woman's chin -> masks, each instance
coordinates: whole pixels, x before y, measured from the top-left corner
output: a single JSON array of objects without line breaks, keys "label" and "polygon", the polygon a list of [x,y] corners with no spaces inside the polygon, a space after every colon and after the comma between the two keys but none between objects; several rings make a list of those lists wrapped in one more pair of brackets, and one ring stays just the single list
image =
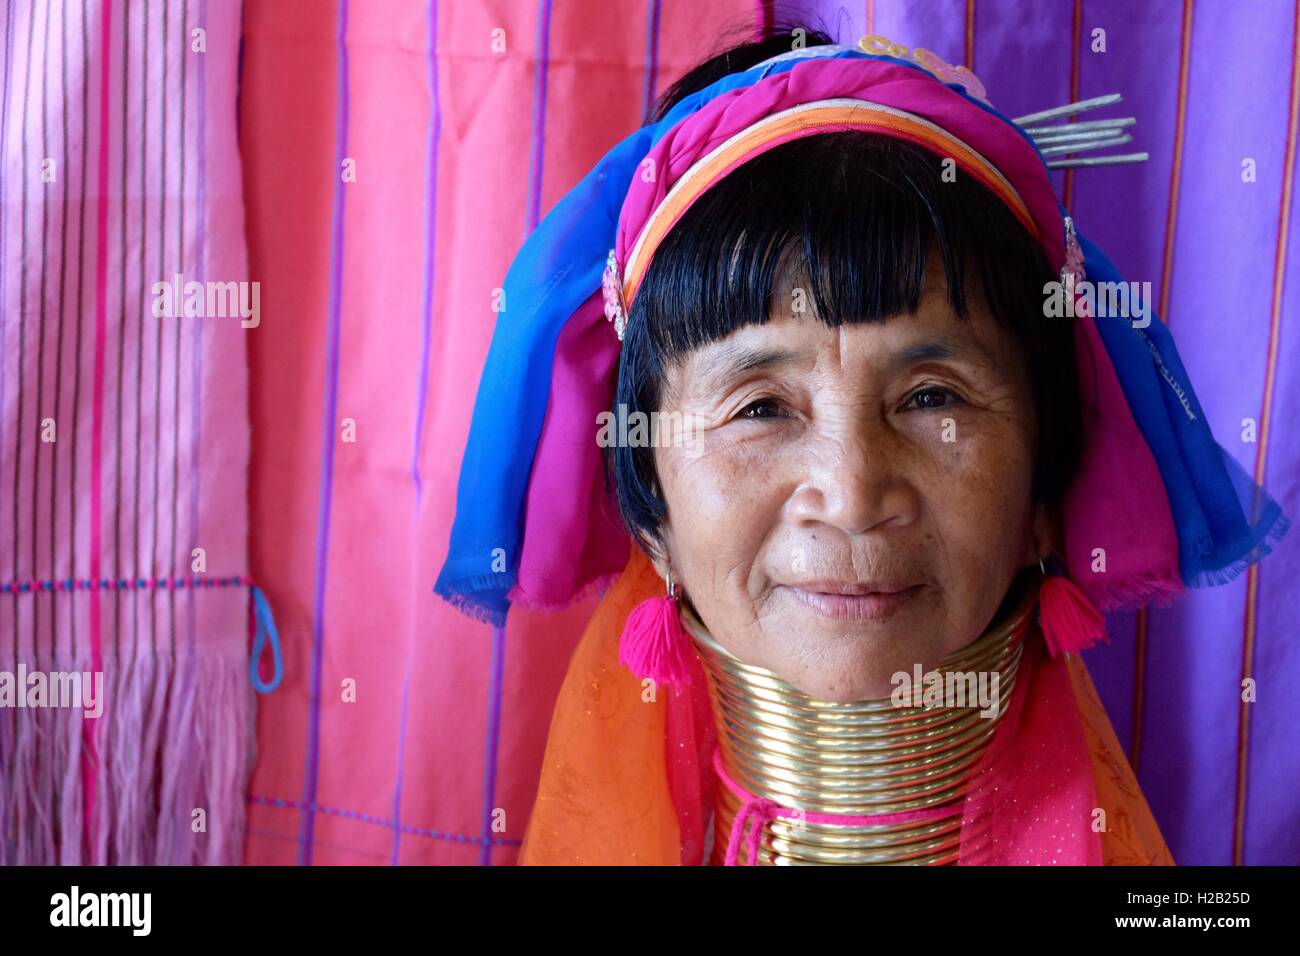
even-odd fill
[{"label": "woman's chin", "polygon": [[901,597],[885,613],[860,616],[840,614],[838,605],[831,604],[831,614],[794,594],[782,602],[779,613],[764,615],[764,629],[774,643],[780,641],[780,652],[764,666],[802,692],[817,699],[836,703],[888,698],[897,685],[896,675],[903,673],[911,677],[918,664],[924,671],[933,667],[955,648],[951,636],[941,633],[943,617],[924,598],[924,587]]},{"label": "woman's chin", "polygon": [[836,674],[805,675],[795,680],[786,680],[796,689],[816,700],[831,703],[851,703],[872,700],[888,699],[897,684],[891,680],[892,671],[886,673],[874,667],[867,670],[856,670],[847,667]]}]

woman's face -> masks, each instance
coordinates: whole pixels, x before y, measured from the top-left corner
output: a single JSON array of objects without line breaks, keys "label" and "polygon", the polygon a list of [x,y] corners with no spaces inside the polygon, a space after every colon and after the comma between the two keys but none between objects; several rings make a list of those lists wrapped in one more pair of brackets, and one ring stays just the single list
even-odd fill
[{"label": "woman's face", "polygon": [[917,313],[873,324],[828,328],[809,313],[794,314],[790,289],[779,291],[769,323],[744,328],[687,356],[668,374],[660,411],[678,411],[695,427],[688,443],[655,449],[659,486],[669,509],[663,538],[669,566],[715,639],[741,660],[766,668],[816,699],[846,701],[889,696],[894,672],[933,668],[946,655],[972,642],[988,627],[1018,569],[1038,559],[1035,537],[1045,542],[1046,518],[1030,501],[1037,424],[1025,363],[1011,338],[974,298],[965,322],[950,311],[942,269],[927,269],[927,285]]}]

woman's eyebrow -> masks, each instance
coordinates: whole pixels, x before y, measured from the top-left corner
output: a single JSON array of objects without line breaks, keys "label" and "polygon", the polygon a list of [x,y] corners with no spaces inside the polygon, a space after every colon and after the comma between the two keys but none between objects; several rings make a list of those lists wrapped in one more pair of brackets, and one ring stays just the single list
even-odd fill
[{"label": "woman's eyebrow", "polygon": [[972,360],[979,364],[993,364],[993,357],[982,343],[972,338],[963,337],[959,339],[945,338],[915,343],[895,354],[891,364],[897,368],[901,368],[927,361],[945,359]]},{"label": "woman's eyebrow", "polygon": [[749,372],[792,364],[803,357],[803,353],[797,350],[777,347],[745,347],[732,345],[721,349],[701,361],[698,370],[699,379],[706,390],[711,391],[717,390],[736,377]]},{"label": "woman's eyebrow", "polygon": [[955,353],[951,346],[942,342],[924,342],[909,347],[901,352],[898,359],[900,363],[914,364],[918,362],[936,359],[952,358]]}]

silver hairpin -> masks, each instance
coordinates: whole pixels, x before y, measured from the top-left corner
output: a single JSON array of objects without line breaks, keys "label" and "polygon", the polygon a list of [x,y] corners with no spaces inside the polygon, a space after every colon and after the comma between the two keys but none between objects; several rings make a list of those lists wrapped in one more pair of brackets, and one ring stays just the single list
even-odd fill
[{"label": "silver hairpin", "polygon": [[1113,93],[1076,102],[1019,117],[1013,120],[1034,142],[1044,157],[1049,168],[1088,167],[1129,164],[1146,161],[1150,155],[1146,152],[1115,154],[1082,157],[1075,154],[1121,145],[1133,140],[1125,130],[1136,124],[1134,116],[1078,122],[1051,123],[1122,101],[1121,93]]}]

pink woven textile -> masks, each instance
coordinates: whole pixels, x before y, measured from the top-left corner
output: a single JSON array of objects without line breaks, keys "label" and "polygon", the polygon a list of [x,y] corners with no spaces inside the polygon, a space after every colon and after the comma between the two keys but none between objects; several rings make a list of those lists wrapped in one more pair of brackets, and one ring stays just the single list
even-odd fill
[{"label": "pink woven textile", "polygon": [[0,198],[0,583],[0,671],[103,675],[99,715],[68,706],[0,710],[0,863],[172,864],[238,862],[244,825],[244,792],[252,755],[253,692],[248,675],[247,501],[247,335],[240,316],[190,317],[156,309],[155,282],[247,281],[235,115],[239,6],[198,0],[168,5],[91,0],[6,4],[0,12],[4,123]]}]

